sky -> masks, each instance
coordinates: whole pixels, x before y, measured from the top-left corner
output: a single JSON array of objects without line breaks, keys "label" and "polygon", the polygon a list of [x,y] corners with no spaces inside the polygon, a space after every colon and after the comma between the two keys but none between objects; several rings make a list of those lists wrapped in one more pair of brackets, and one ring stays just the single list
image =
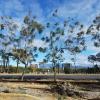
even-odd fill
[{"label": "sky", "polygon": [[[58,9],[58,14],[61,19],[65,19],[69,17],[73,17],[78,20],[80,21],[88,27],[88,25],[90,25],[92,21],[95,17],[96,16],[100,14],[100,0],[0,0],[0,16],[10,16],[14,17],[17,21],[18,24],[21,25],[22,19],[26,14],[27,16],[28,11],[30,11],[31,9],[32,15],[37,16],[38,21],[43,23],[47,20],[51,18],[51,16],[52,12],[56,9]],[[88,55],[95,54],[99,52],[100,50],[100,48],[98,48],[94,47],[91,41],[88,41],[87,44],[87,50],[83,52],[77,56],[77,64],[80,65],[86,65],[90,64],[87,59]],[[71,57],[67,51],[65,54],[66,60],[63,62],[71,62],[70,57],[71,59]],[[35,44],[40,46],[44,44],[43,43],[42,41],[37,39],[35,42],[37,43]],[[42,61],[43,55],[44,54],[39,54],[39,58],[38,58],[37,62]],[[80,60],[81,58],[81,62]]]}]

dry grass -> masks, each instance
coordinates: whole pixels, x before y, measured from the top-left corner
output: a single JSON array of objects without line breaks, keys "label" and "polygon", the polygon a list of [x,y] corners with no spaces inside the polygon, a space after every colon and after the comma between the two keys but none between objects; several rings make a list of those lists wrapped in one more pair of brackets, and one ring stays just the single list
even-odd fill
[{"label": "dry grass", "polygon": [[39,98],[25,94],[20,94],[8,93],[10,94],[4,93],[0,93],[0,100],[41,100]]},{"label": "dry grass", "polygon": [[48,85],[44,84],[40,84],[32,83],[15,83],[17,82],[13,83],[8,82],[6,83],[0,82],[0,86],[4,86],[4,85],[10,88],[16,88],[21,87],[22,88],[26,88],[37,89],[35,88],[40,89],[48,89]]},{"label": "dry grass", "polygon": [[36,95],[39,93],[35,93],[39,91],[37,90],[41,90],[42,91],[49,88],[48,85],[44,84],[29,83],[9,83],[11,82],[6,83],[0,82],[0,86],[3,87],[1,86],[6,86],[6,87],[11,89],[11,88],[16,90],[16,89],[20,88],[24,88],[31,89],[35,92],[34,96],[32,96],[25,94],[10,93],[1,93],[0,96],[0,100],[57,100],[55,96],[54,96],[50,93],[51,94],[47,93],[41,92],[45,94],[44,95],[40,94],[41,95]]},{"label": "dry grass", "polygon": [[[21,90],[24,89],[28,89],[26,90],[30,89],[31,91],[31,95],[30,93],[26,93],[26,91],[24,94],[20,92],[14,92],[4,93],[0,93],[0,100],[61,100],[56,98],[60,97],[59,96],[52,93],[48,91],[47,93],[45,90],[45,89],[49,89],[49,86],[45,84],[30,83],[21,83],[13,82],[15,83],[6,82],[8,83],[0,82],[0,87],[4,87],[8,89],[14,89],[14,91],[19,88],[21,88]],[[64,100],[84,100],[86,99],[75,98],[67,97],[66,95],[65,99],[61,99]]]},{"label": "dry grass", "polygon": [[6,93],[0,93],[0,100],[58,100],[52,96],[38,97],[32,96],[25,94],[20,94],[8,93],[10,94]]}]

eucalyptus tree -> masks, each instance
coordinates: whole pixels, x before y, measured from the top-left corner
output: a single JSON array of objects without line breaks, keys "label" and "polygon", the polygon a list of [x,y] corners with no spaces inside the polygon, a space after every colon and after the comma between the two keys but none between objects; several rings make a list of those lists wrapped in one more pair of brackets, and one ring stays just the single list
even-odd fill
[{"label": "eucalyptus tree", "polygon": [[4,48],[3,47],[2,57],[4,65],[3,64],[4,68],[4,72],[7,72],[7,69],[9,68],[7,68],[9,64],[9,57],[7,49],[10,49],[8,47],[10,44],[8,41],[7,42],[3,42],[2,45]]},{"label": "eucalyptus tree", "polygon": [[6,70],[8,66],[9,62],[9,52],[11,52],[11,48],[10,45],[11,47],[11,42],[9,38],[11,37],[14,32],[15,34],[15,31],[17,27],[17,25],[14,20],[10,17],[9,17],[3,16],[5,17],[0,17],[1,25],[0,23],[1,35],[1,39],[0,37],[1,43],[1,48],[2,54],[1,52],[2,56],[1,57],[3,60],[4,72],[8,71]]},{"label": "eucalyptus tree", "polygon": [[100,46],[100,16],[97,16],[93,21],[92,23],[87,30],[87,34],[89,34],[93,37],[91,38],[94,44],[94,46],[99,48]]},{"label": "eucalyptus tree", "polygon": [[[64,65],[61,63],[63,63],[65,59],[63,55],[64,51],[61,47],[60,49],[60,53],[59,51],[58,56],[57,64],[58,74],[60,73],[60,68]],[[63,69],[62,70],[63,72]]]},{"label": "eucalyptus tree", "polygon": [[[1,32],[0,34],[0,52],[1,64],[2,65],[3,65],[2,67],[1,65],[1,72],[3,72],[4,68],[3,70],[4,62],[4,60],[2,58],[4,54],[2,47],[2,42],[4,38],[4,36]],[[0,30],[2,30],[1,28]]]},{"label": "eucalyptus tree", "polygon": [[62,56],[58,54],[61,53],[61,48],[59,46],[59,42],[57,38],[59,38],[62,33],[60,29],[58,33],[57,29],[58,31],[57,27],[56,30],[54,30],[50,31],[50,36],[48,36],[44,37],[45,41],[48,43],[48,47],[45,49],[44,47],[44,50],[46,50],[46,55],[44,61],[45,62],[52,62],[53,69],[54,73],[54,81],[56,81],[56,70],[57,72],[56,68],[58,63],[58,59],[59,61],[60,57],[62,57]]},{"label": "eucalyptus tree", "polygon": [[72,55],[74,56],[70,59],[74,62],[75,71],[76,73],[76,68],[77,54],[78,54],[85,50],[86,49],[85,40],[85,33],[83,25],[78,22],[74,21],[76,22],[71,22],[71,25],[70,22],[67,28],[68,28],[68,32],[67,30],[68,34],[66,38],[65,43],[66,50],[68,50],[71,54]]},{"label": "eucalyptus tree", "polygon": [[[97,16],[96,16],[92,23],[88,28],[87,31],[87,36],[88,34],[91,38],[91,42],[95,45],[93,46],[100,49],[100,15],[99,15]],[[98,62],[98,59],[96,58],[95,57],[98,57],[96,56],[94,57],[92,57],[96,59],[95,60]],[[99,54],[99,51],[98,52]]]},{"label": "eucalyptus tree", "polygon": [[33,19],[35,18],[29,16],[25,16],[24,19],[22,27],[20,32],[21,42],[20,41],[21,49],[20,47],[21,51],[19,55],[22,55],[20,56],[19,57],[20,61],[25,65],[25,67],[22,74],[22,79],[23,81],[25,71],[30,61],[33,61],[31,60],[35,61],[37,56],[37,51],[36,53],[37,49],[34,45],[34,42],[36,38],[36,36],[39,32],[39,35],[43,30],[44,29],[43,25],[36,21],[36,19]]},{"label": "eucalyptus tree", "polygon": [[[45,34],[44,32],[44,36],[40,39],[46,42],[45,43],[48,45],[45,47],[40,49],[40,51],[44,52],[45,54],[46,52],[45,57],[43,60],[45,60],[42,62],[51,62],[52,64],[53,69],[54,73],[54,81],[56,81],[57,67],[58,63],[63,57],[63,50],[61,49],[62,47],[61,42],[62,44],[62,37],[64,34],[64,30],[63,23],[60,23],[60,21],[49,21],[51,22],[47,22],[45,28],[48,32],[48,34]],[[56,10],[53,14],[53,18],[55,18],[57,12]]]},{"label": "eucalyptus tree", "polygon": [[19,49],[21,48],[20,41],[21,43],[21,39],[20,36],[16,36],[13,38],[11,38],[12,43],[13,41],[13,45],[12,54],[13,54],[12,59],[16,61],[17,66],[16,69],[16,73],[18,73],[19,63],[20,65],[20,60],[17,58],[15,57],[18,56],[19,58],[20,54],[19,56]]}]

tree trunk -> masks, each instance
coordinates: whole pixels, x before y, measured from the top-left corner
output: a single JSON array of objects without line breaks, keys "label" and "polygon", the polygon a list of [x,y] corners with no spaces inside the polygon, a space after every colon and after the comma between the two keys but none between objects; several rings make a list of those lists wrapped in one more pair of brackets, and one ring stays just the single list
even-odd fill
[{"label": "tree trunk", "polygon": [[75,73],[77,73],[76,61],[76,53],[74,56],[74,63],[75,69]]},{"label": "tree trunk", "polygon": [[5,72],[5,59],[3,59],[3,72]]},{"label": "tree trunk", "polygon": [[17,66],[16,73],[18,73],[19,65],[19,60],[17,60]]},{"label": "tree trunk", "polygon": [[27,66],[27,64],[25,64],[25,67],[22,74],[21,78],[22,82],[24,80],[24,76]]},{"label": "tree trunk", "polygon": [[7,68],[7,73],[9,73],[9,59],[7,62],[8,70]]},{"label": "tree trunk", "polygon": [[60,65],[58,64],[57,68],[58,66],[58,75],[60,72]]},{"label": "tree trunk", "polygon": [[56,67],[55,63],[53,64],[54,68],[54,82],[56,82]]},{"label": "tree trunk", "polygon": [[76,71],[77,67],[76,69],[76,63],[74,61],[75,73],[78,71]]},{"label": "tree trunk", "polygon": [[8,62],[7,60],[5,64],[6,68],[5,66],[5,72],[7,73],[8,68],[7,64],[8,66]]},{"label": "tree trunk", "polygon": [[2,62],[1,60],[1,64],[0,73],[2,73],[3,69]]}]

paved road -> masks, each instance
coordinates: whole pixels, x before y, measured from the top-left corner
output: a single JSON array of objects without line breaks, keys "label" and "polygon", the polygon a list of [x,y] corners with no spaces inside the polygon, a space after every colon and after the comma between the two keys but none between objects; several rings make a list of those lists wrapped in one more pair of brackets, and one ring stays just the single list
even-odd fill
[{"label": "paved road", "polygon": [[[70,80],[100,80],[100,74],[81,74],[83,75],[79,74],[69,74],[65,75],[57,75],[56,77],[57,79]],[[53,79],[53,75],[26,75],[25,74],[24,79],[35,80],[48,79]],[[21,79],[21,75],[0,75],[0,79]]]}]

